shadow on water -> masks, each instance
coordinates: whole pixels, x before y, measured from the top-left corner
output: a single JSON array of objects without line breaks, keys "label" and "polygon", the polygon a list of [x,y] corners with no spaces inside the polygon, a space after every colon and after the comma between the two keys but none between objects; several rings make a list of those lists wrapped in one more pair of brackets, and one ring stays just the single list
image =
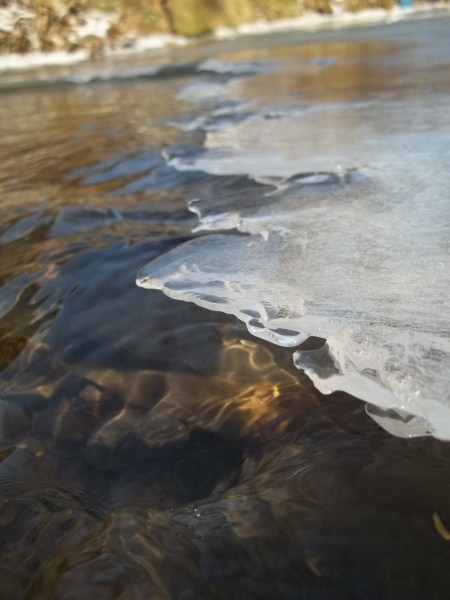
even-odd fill
[{"label": "shadow on water", "polygon": [[[382,96],[389,87],[389,73],[397,76],[402,47],[389,48],[389,56],[397,56],[390,72],[382,42],[342,44],[336,40],[311,48],[293,45],[264,50],[257,46],[227,56],[231,59],[280,62],[279,72],[262,64],[239,91],[233,74],[195,72],[162,79],[76,87],[10,91],[3,98],[3,148],[0,295],[0,599],[47,599],[250,598],[324,600],[443,600],[448,591],[450,446],[432,439],[401,440],[388,435],[367,417],[362,402],[343,394],[322,397],[291,364],[291,353],[256,340],[233,317],[215,313],[136,287],[134,278],[142,265],[190,238],[195,218],[187,209],[188,201],[216,200],[237,206],[277,201],[265,194],[279,182],[178,170],[169,161],[198,155],[208,131],[251,117],[259,109],[242,106],[253,84],[290,110],[303,92],[314,102],[323,86],[329,101]],[[221,85],[219,97],[205,95],[205,82]],[[334,73],[339,86],[326,86],[327,78]],[[298,77],[292,76],[299,63],[305,67]],[[279,104],[266,118],[278,118]],[[230,90],[241,98],[230,103]],[[362,68],[368,54],[371,70]]]}]

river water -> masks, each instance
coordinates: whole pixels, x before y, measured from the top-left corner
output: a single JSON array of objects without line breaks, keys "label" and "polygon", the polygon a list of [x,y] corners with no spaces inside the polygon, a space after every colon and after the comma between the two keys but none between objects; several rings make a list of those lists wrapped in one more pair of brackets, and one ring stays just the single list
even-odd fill
[{"label": "river water", "polygon": [[[386,131],[393,132],[385,161],[414,152],[414,188],[436,187],[439,223],[449,214],[442,202],[448,168],[449,18],[445,16],[364,28],[269,35],[88,64],[4,76],[1,89],[0,356],[0,447],[1,599],[159,599],[268,598],[316,600],[444,599],[449,594],[450,446],[432,437],[401,438],[389,434],[367,415],[364,402],[341,391],[322,396],[309,377],[292,364],[292,351],[252,335],[234,315],[213,311],[136,286],[136,275],[149,260],[159,259],[189,241],[208,259],[208,230],[239,226],[257,205],[271,205],[272,195],[305,184],[359,184],[365,168],[354,139],[362,140],[371,158]],[[255,268],[244,261],[245,254],[233,254],[235,272]],[[444,325],[422,313],[426,332]],[[323,346],[317,335],[301,346],[305,351]],[[283,234],[287,225],[270,212],[270,221]],[[392,189],[403,194],[404,176],[398,160],[400,180]],[[211,261],[220,277],[221,256]],[[204,217],[204,228],[199,230],[196,212]],[[239,245],[245,234],[230,234]],[[430,282],[438,295],[440,278]],[[434,221],[425,210],[422,221]],[[308,115],[303,131],[298,125]]]}]

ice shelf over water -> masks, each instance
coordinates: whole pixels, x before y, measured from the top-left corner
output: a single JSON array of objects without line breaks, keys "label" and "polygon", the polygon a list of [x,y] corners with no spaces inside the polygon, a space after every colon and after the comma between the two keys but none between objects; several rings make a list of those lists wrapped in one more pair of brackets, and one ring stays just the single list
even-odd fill
[{"label": "ice shelf over water", "polygon": [[[202,170],[219,175],[244,174],[252,178],[260,191],[228,197],[193,200],[190,207],[200,218],[198,230],[219,231],[193,239],[147,265],[137,277],[139,286],[163,290],[168,296],[238,316],[254,335],[283,346],[296,347],[294,361],[324,394],[342,390],[370,403],[367,413],[392,433],[403,436],[430,435],[450,440],[450,327],[449,320],[450,274],[448,255],[450,236],[450,112],[446,107],[395,102],[332,104],[278,112],[275,119],[263,114],[206,133],[205,149],[196,156],[171,160],[178,169]],[[302,351],[301,344],[313,335],[327,341],[321,350]],[[242,235],[226,233],[228,229],[238,230]]]}]

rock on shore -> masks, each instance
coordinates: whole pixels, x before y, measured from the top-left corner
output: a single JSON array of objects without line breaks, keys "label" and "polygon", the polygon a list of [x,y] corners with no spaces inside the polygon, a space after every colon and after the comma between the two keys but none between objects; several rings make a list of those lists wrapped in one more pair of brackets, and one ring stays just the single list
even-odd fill
[{"label": "rock on shore", "polygon": [[66,51],[71,52],[85,48],[94,59],[106,48],[115,48],[138,36],[154,33],[169,33],[187,36],[195,36],[209,33],[220,27],[233,27],[253,21],[281,19],[299,16],[306,11],[315,11],[331,15],[335,9],[353,11],[365,8],[391,8],[394,0],[127,0],[0,0],[0,54],[11,53]]}]

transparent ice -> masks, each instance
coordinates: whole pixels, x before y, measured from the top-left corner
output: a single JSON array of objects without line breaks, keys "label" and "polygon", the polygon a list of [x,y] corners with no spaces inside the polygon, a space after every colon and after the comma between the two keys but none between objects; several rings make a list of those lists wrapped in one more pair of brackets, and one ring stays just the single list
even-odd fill
[{"label": "transparent ice", "polygon": [[[168,296],[238,316],[254,335],[283,346],[297,347],[293,360],[324,394],[341,389],[369,403],[368,413],[390,432],[407,437],[430,434],[442,439],[450,439],[450,349],[449,330],[450,268],[448,258],[450,233],[450,112],[445,105],[433,106],[394,101],[318,105],[268,119],[263,114],[206,134],[205,151],[187,160],[175,159],[171,165],[181,169],[203,170],[216,175],[246,174],[262,185],[258,195],[193,200],[190,207],[199,217],[198,231],[220,231],[199,236],[149,264],[138,275],[137,285],[163,290]],[[327,340],[320,350],[302,351],[301,344],[312,335]],[[230,228],[240,231],[241,235],[226,233]]]}]

